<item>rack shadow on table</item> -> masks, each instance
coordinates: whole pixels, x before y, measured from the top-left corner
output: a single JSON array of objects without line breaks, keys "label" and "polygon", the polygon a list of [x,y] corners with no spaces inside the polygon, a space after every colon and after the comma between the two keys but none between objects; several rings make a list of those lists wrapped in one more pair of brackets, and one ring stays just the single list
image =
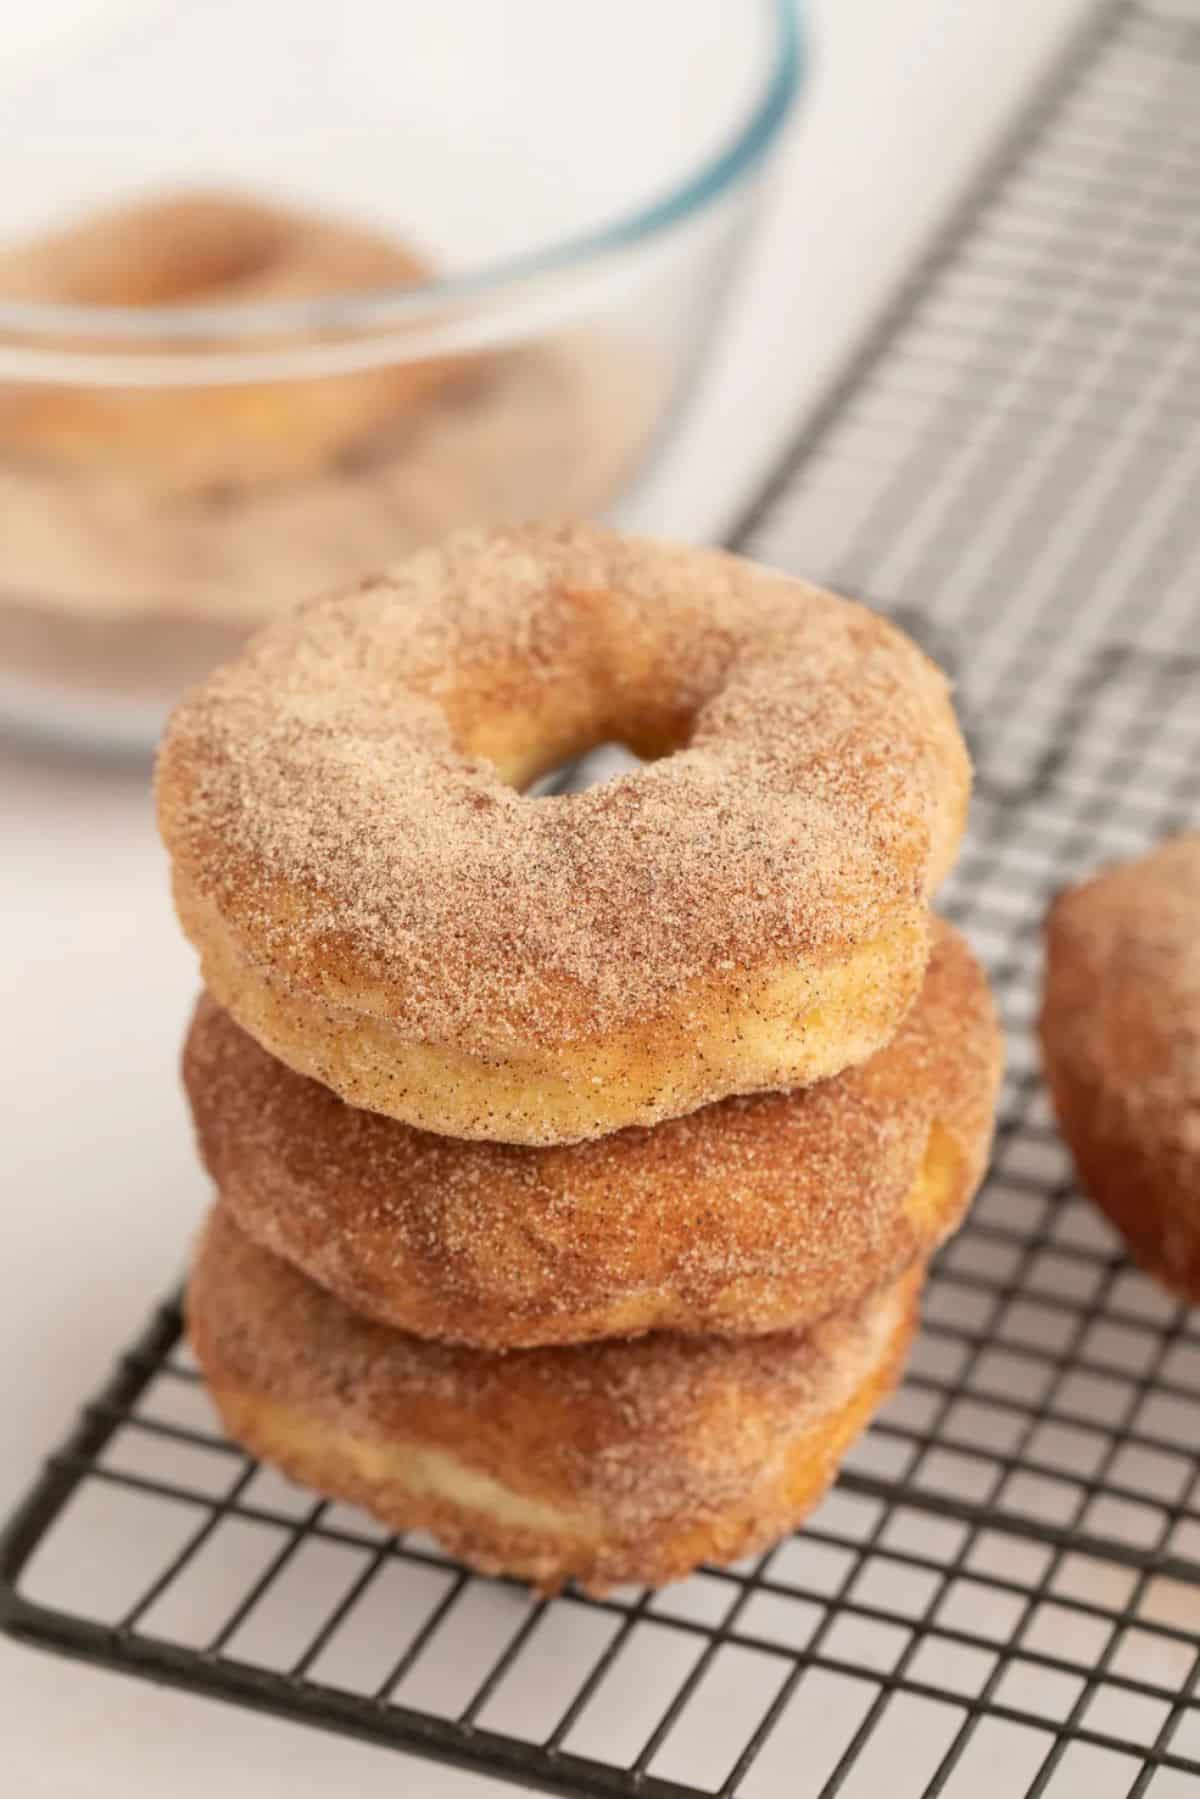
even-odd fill
[{"label": "rack shadow on table", "polygon": [[1200,445],[1200,333],[1193,318],[1200,247],[1190,229],[1200,165],[1200,15],[1120,4],[1095,15],[736,532],[737,548],[826,579],[902,617],[954,664],[981,771],[971,832],[942,904],[989,961],[1011,1050],[992,1172],[968,1226],[937,1260],[910,1374],[807,1529],[768,1555],[661,1591],[537,1601],[516,1585],[473,1577],[421,1536],[392,1540],[359,1512],[314,1500],[253,1463],[220,1435],[181,1339],[175,1304],[157,1312],[8,1525],[0,1568],[2,1621],[12,1636],[75,1656],[567,1794],[687,1799],[696,1794],[891,1796],[1103,1793],[1178,1799],[1200,1779],[1200,1491],[1194,1454],[1200,1420],[1200,1321],[1128,1266],[1100,1216],[1076,1193],[1038,1081],[1031,1029],[1039,985],[1039,919],[1059,884],[1200,817]]}]

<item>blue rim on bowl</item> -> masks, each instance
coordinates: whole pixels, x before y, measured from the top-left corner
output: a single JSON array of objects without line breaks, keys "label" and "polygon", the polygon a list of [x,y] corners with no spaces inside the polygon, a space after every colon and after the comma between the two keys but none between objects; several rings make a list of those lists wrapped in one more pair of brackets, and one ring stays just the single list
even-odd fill
[{"label": "blue rim on bowl", "polygon": [[411,324],[458,303],[608,256],[681,226],[753,172],[773,145],[797,98],[804,64],[803,41],[795,0],[761,0],[774,38],[767,76],[744,123],[729,142],[718,148],[678,184],[629,213],[589,231],[473,270],[412,286],[272,304],[181,307],[164,309],[0,301],[0,332],[10,338],[85,337],[95,341],[145,340],[148,332],[163,343],[332,330],[376,329],[392,324]]}]

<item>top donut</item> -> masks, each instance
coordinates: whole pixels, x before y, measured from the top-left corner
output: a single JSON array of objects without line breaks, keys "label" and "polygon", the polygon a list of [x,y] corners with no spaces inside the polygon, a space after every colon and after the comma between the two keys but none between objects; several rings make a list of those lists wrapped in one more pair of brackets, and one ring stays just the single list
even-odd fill
[{"label": "top donut", "polygon": [[[354,1103],[445,1134],[528,1143],[569,1142],[683,1113],[731,1094],[808,1084],[865,1059],[890,1038],[920,986],[929,949],[927,899],[955,856],[967,805],[970,766],[941,673],[898,628],[854,603],[720,552],[669,547],[586,525],[537,525],[455,536],[345,593],[319,598],[271,625],[175,711],[160,756],[157,799],[182,923],[200,952],[208,989],[266,1049]],[[646,767],[581,793],[534,800],[521,792],[540,774],[606,740],[650,758]]]}]

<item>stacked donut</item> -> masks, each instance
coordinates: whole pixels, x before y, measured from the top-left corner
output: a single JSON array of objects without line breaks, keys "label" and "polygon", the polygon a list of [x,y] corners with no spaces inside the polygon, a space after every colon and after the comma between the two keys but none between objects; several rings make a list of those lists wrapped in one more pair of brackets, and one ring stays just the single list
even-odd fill
[{"label": "stacked donut", "polygon": [[[181,920],[200,953],[206,987],[189,1034],[184,1068],[202,1155],[219,1191],[190,1282],[192,1343],[228,1429],[248,1447],[324,1492],[364,1504],[394,1528],[429,1528],[473,1566],[555,1585],[663,1581],[764,1545],[799,1521],[896,1377],[912,1330],[924,1262],[962,1216],[986,1162],[999,1069],[1000,1043],[985,979],[960,936],[929,914],[929,895],[954,859],[970,773],[942,676],[898,629],[854,604],[725,555],[629,540],[590,525],[460,535],[348,593],[321,599],[269,627],[175,712],[160,759],[159,802]],[[625,742],[647,765],[580,794],[530,797],[536,777],[602,741]]]}]

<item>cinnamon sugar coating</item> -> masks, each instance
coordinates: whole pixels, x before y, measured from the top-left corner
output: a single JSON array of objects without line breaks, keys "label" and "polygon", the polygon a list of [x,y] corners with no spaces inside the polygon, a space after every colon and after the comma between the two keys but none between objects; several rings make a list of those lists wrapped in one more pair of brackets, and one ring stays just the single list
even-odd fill
[{"label": "cinnamon sugar coating", "polygon": [[661,1582],[682,1576],[704,1559],[729,1560],[768,1543],[795,1525],[832,1480],[839,1457],[896,1378],[913,1326],[919,1270],[882,1295],[800,1334],[779,1334],[738,1342],[658,1334],[638,1340],[492,1355],[429,1343],[362,1320],[283,1261],[256,1247],[218,1207],[204,1233],[188,1291],[189,1326],[196,1354],[227,1428],[250,1449],[327,1494],[363,1504],[394,1529],[429,1528],[456,1554],[481,1571],[516,1573],[550,1591],[572,1575],[596,1591],[623,1581]]},{"label": "cinnamon sugar coating", "polygon": [[[182,920],[203,954],[206,984],[269,1049],[357,1103],[450,1135],[567,1141],[683,1112],[727,1094],[816,1080],[868,1055],[891,1035],[918,988],[927,955],[927,896],[953,859],[965,814],[969,769],[942,675],[898,629],[859,606],[715,551],[676,549],[577,524],[460,534],[350,592],[313,602],[266,629],[175,712],[160,759],[158,799]],[[592,743],[615,738],[660,761],[585,793],[533,801],[516,789]]]},{"label": "cinnamon sugar coating", "polygon": [[803,1091],[731,1099],[649,1129],[634,1128],[581,1145],[544,1149],[447,1139],[353,1107],[270,1057],[206,995],[199,1003],[185,1050],[184,1073],[201,1152],[228,1212],[255,1242],[284,1257],[365,1316],[421,1336],[497,1349],[576,1342],[655,1329],[741,1335],[802,1327],[897,1279],[956,1227],[986,1164],[1002,1043],[985,978],[961,936],[939,922],[925,984],[893,1042],[860,1067]]},{"label": "cinnamon sugar coating", "polygon": [[1062,1132],[1072,1152],[1082,1184],[1118,1228],[1141,1265],[1183,1296],[1200,1303],[1200,831],[1166,841],[1144,857],[1112,867],[1057,897],[1047,920],[1045,987],[1040,1027],[1044,1065]]}]

